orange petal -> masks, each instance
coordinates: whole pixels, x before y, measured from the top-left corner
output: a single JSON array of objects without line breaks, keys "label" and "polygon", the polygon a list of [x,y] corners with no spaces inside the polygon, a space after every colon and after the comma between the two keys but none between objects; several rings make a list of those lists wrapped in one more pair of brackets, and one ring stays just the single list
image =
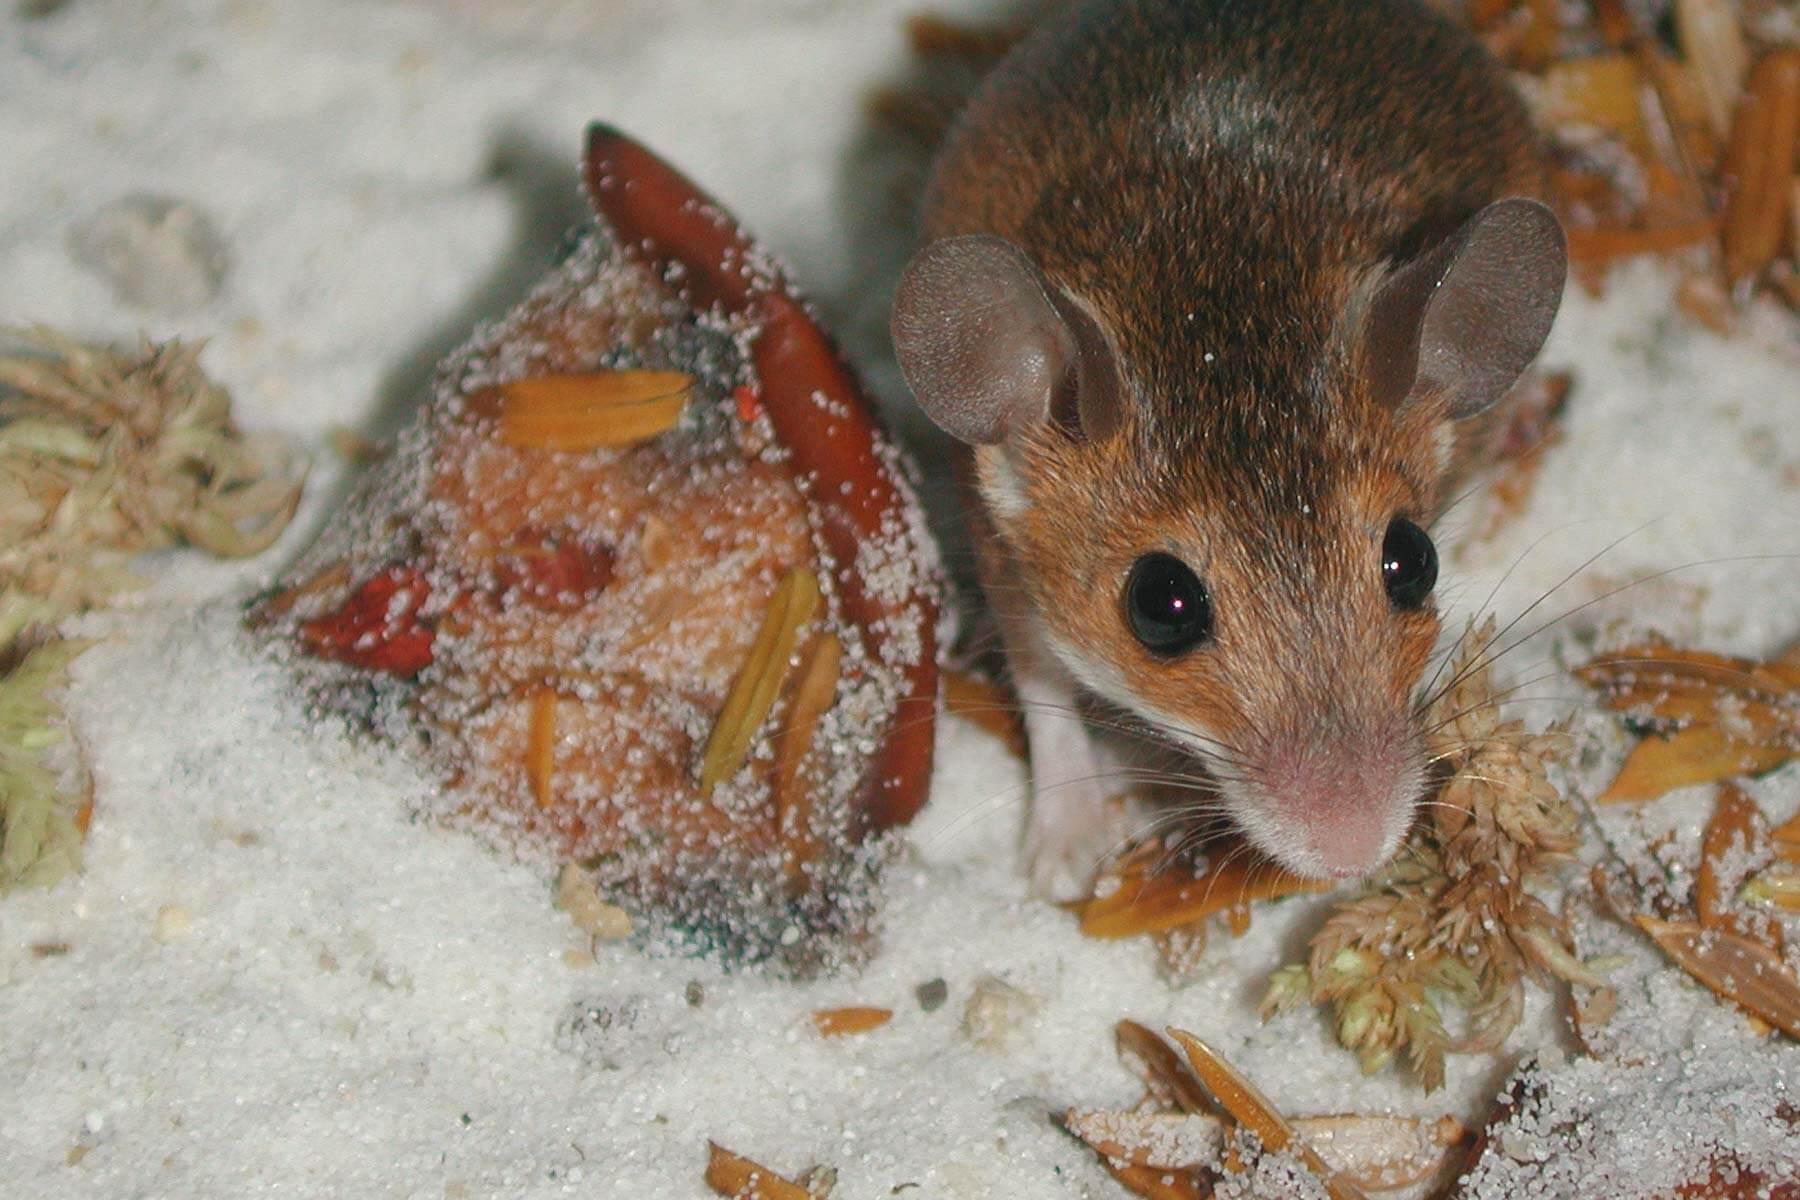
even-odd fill
[{"label": "orange petal", "polygon": [[1738,741],[1713,726],[1695,726],[1665,738],[1655,736],[1646,738],[1632,751],[1618,777],[1598,799],[1600,803],[1650,800],[1683,786],[1718,782],[1735,776],[1760,774],[1779,766],[1795,756],[1796,750]]},{"label": "orange petal", "polygon": [[892,1009],[877,1007],[852,1006],[840,1008],[817,1010],[810,1015],[817,1032],[823,1037],[834,1037],[859,1034],[881,1027],[891,1020],[893,1013]]},{"label": "orange petal", "polygon": [[1196,1074],[1224,1109],[1243,1126],[1255,1133],[1265,1151],[1280,1152],[1292,1144],[1307,1167],[1320,1178],[1332,1200],[1362,1200],[1363,1194],[1360,1188],[1331,1169],[1295,1131],[1285,1118],[1250,1081],[1201,1040],[1182,1030],[1170,1028],[1165,1032],[1183,1051]]},{"label": "orange petal", "polygon": [[704,1181],[718,1195],[738,1200],[815,1200],[807,1190],[755,1162],[709,1142],[709,1160]]},{"label": "orange petal", "polygon": [[1081,933],[1092,938],[1115,939],[1166,931],[1257,900],[1271,899],[1302,892],[1329,891],[1331,883],[1301,877],[1265,860],[1242,853],[1227,851],[1213,855],[1213,864],[1203,875],[1193,876],[1180,869],[1150,876],[1134,871],[1106,878],[1114,886],[1107,894],[1086,900],[1079,908]]},{"label": "orange petal", "polygon": [[1676,964],[1712,991],[1793,1038],[1800,1039],[1800,987],[1781,958],[1760,943],[1724,930],[1706,929],[1696,922],[1665,922],[1641,913],[1634,920]]}]

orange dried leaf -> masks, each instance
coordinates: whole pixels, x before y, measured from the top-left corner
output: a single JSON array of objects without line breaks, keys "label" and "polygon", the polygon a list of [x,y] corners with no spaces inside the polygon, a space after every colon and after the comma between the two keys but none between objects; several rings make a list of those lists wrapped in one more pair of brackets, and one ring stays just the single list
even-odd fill
[{"label": "orange dried leaf", "polygon": [[1725,876],[1731,862],[1767,862],[1771,841],[1765,818],[1751,797],[1736,785],[1726,784],[1718,790],[1714,813],[1704,830],[1694,890],[1694,908],[1700,924],[1707,929],[1722,929],[1761,942],[1779,955],[1784,947],[1780,928],[1759,915],[1735,911],[1727,902],[1746,872],[1740,867],[1736,876]]},{"label": "orange dried leaf", "polygon": [[811,793],[801,772],[824,716],[836,699],[842,645],[836,636],[827,632],[812,643],[796,676],[785,724],[777,740],[772,792],[777,828],[785,852],[784,867],[796,888],[805,884],[804,866],[816,858],[820,849],[812,825]]},{"label": "orange dried leaf", "polygon": [[1251,1082],[1201,1040],[1182,1030],[1170,1028],[1165,1032],[1183,1051],[1197,1076],[1224,1109],[1240,1124],[1255,1134],[1266,1151],[1280,1152],[1292,1144],[1308,1168],[1318,1175],[1332,1200],[1362,1200],[1362,1190],[1328,1166]]},{"label": "orange dried leaf", "polygon": [[535,801],[542,808],[549,808],[553,802],[553,766],[556,737],[555,723],[557,699],[556,693],[548,688],[541,688],[532,696],[527,740],[526,765],[527,778]]},{"label": "orange dried leaf", "polygon": [[1713,726],[1694,726],[1666,738],[1655,736],[1644,739],[1630,754],[1617,779],[1596,799],[1601,804],[1650,800],[1680,787],[1717,782],[1743,775],[1756,775],[1776,768],[1794,756],[1795,750],[1737,741]]},{"label": "orange dried leaf", "polygon": [[1026,757],[1027,747],[1021,722],[1019,704],[1004,687],[967,672],[948,670],[941,673],[944,709],[974,724],[1001,740],[1010,752],[1021,758]]},{"label": "orange dried leaf", "polygon": [[1800,49],[1778,49],[1765,54],[1753,70],[1733,122],[1725,175],[1727,189],[1723,225],[1723,259],[1727,281],[1734,284],[1758,273],[1775,258],[1786,230],[1796,171],[1796,147],[1800,142]]},{"label": "orange dried leaf", "polygon": [[1602,265],[1618,259],[1649,254],[1667,254],[1712,240],[1719,226],[1713,217],[1638,228],[1605,226],[1592,228],[1572,224],[1567,229],[1568,255],[1571,263]]},{"label": "orange dried leaf", "polygon": [[[1465,1140],[1468,1131],[1454,1118],[1431,1119],[1347,1114],[1293,1119],[1289,1124],[1333,1166],[1360,1187],[1384,1191],[1413,1185],[1431,1176],[1442,1164],[1447,1149]],[[1063,1114],[1062,1125],[1111,1162],[1165,1171],[1208,1171],[1218,1169],[1227,1146],[1227,1123],[1208,1114],[1133,1111],[1071,1110]]]},{"label": "orange dried leaf", "polygon": [[1792,817],[1771,831],[1771,836],[1776,845],[1777,855],[1787,861],[1800,865],[1800,811]]},{"label": "orange dried leaf", "polygon": [[1209,1200],[1215,1194],[1212,1186],[1188,1172],[1168,1170],[1106,1160],[1105,1165],[1110,1174],[1129,1191],[1145,1200]]},{"label": "orange dried leaf", "polygon": [[1793,1038],[1800,1039],[1800,986],[1781,959],[1762,943],[1723,930],[1706,929],[1697,922],[1665,921],[1641,913],[1634,920],[1676,964],[1712,991]]},{"label": "orange dried leaf", "polygon": [[694,377],[677,371],[623,370],[577,375],[538,376],[514,381],[500,387],[500,438],[506,443],[523,447],[570,451],[634,445],[672,428],[679,420],[691,394]]},{"label": "orange dried leaf", "polygon": [[1646,141],[1641,104],[1641,88],[1644,82],[1639,62],[1629,54],[1618,53],[1554,62],[1546,71],[1537,94],[1537,115],[1541,123],[1553,129],[1573,124],[1595,128],[1614,135],[1636,146]]},{"label": "orange dried leaf", "polygon": [[859,1006],[817,1010],[810,1015],[816,1031],[823,1037],[834,1037],[861,1034],[883,1026],[892,1019],[893,1011],[887,1008]]},{"label": "orange dried leaf", "polygon": [[1127,1066],[1137,1072],[1156,1101],[1164,1105],[1172,1105],[1187,1113],[1200,1113],[1213,1107],[1204,1086],[1185,1061],[1162,1037],[1138,1022],[1123,1018],[1115,1026],[1115,1047]]},{"label": "orange dried leaf", "polygon": [[806,1189],[763,1166],[709,1141],[709,1160],[704,1181],[716,1194],[736,1200],[816,1200]]},{"label": "orange dried leaf", "polygon": [[1331,884],[1298,876],[1268,861],[1240,853],[1216,853],[1207,871],[1196,877],[1179,868],[1153,875],[1146,870],[1158,855],[1139,855],[1128,861],[1122,873],[1104,876],[1095,890],[1109,889],[1079,905],[1080,929],[1085,936],[1101,939],[1119,939],[1173,929],[1250,902],[1300,893],[1329,890]]},{"label": "orange dried leaf", "polygon": [[745,661],[733,683],[703,753],[699,775],[701,795],[709,795],[718,784],[737,772],[747,758],[756,732],[772,708],[787,673],[800,628],[813,618],[821,600],[817,576],[804,566],[789,573],[776,590]]},{"label": "orange dried leaf", "polygon": [[1110,1161],[1162,1170],[1190,1171],[1215,1167],[1225,1146],[1226,1126],[1213,1115],[1193,1113],[1091,1110],[1067,1110],[1061,1119],[1064,1127]]}]

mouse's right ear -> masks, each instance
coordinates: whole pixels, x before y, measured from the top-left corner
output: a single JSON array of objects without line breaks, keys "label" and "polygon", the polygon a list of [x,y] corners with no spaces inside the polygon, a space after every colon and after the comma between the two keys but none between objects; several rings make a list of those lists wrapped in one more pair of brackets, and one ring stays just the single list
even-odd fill
[{"label": "mouse's right ear", "polygon": [[1561,301],[1566,273],[1566,239],[1554,214],[1540,202],[1516,197],[1493,202],[1474,214],[1442,243],[1393,272],[1376,291],[1365,318],[1364,369],[1375,395],[1395,405],[1426,395],[1440,397],[1452,419],[1463,419],[1487,410],[1507,393],[1542,347]]},{"label": "mouse's right ear", "polygon": [[992,445],[1051,418],[1055,396],[1075,363],[1078,349],[1075,335],[1051,298],[1051,285],[1023,252],[1006,240],[989,234],[941,238],[925,246],[909,263],[899,283],[890,328],[901,372],[923,409],[942,429],[968,444]]}]

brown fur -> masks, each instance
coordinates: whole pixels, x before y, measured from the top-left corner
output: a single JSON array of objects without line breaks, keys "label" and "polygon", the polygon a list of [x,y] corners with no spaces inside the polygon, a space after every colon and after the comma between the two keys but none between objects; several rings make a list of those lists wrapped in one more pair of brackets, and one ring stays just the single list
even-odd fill
[{"label": "brown fur", "polygon": [[[1397,408],[1361,383],[1355,320],[1372,280],[1440,239],[1492,199],[1530,191],[1535,172],[1530,124],[1501,72],[1464,32],[1424,6],[1404,0],[1121,0],[1076,5],[1030,35],[986,83],[950,134],[927,198],[926,234],[994,233],[1011,241],[1097,318],[1123,371],[1117,432],[1094,440],[1055,422],[978,457],[988,483],[1008,468],[1029,501],[1017,517],[994,511],[987,573],[997,605],[1010,607],[1009,587],[1036,598],[1037,619],[1169,715],[1211,731],[1244,760],[1283,740],[1369,735],[1405,714],[1439,629],[1433,611],[1396,611],[1376,568],[1384,530],[1397,513],[1427,525],[1447,497],[1430,401]],[[1135,641],[1121,616],[1121,585],[1134,559],[1154,549],[1177,553],[1207,581],[1216,614],[1216,640],[1203,652],[1158,660]]]}]

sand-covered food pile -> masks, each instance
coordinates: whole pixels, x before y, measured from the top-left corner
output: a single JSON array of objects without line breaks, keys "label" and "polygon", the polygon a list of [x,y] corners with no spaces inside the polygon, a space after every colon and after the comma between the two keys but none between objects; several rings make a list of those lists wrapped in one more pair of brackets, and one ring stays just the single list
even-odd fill
[{"label": "sand-covered food pile", "polygon": [[[1122,1196],[1105,1165],[1052,1114],[1132,1110],[1146,1078],[1114,1045],[1121,1018],[1198,1035],[1289,1115],[1453,1116],[1476,1129],[1507,1093],[1515,1112],[1469,1185],[1471,1196],[1640,1194],[1669,1189],[1730,1151],[1764,1180],[1794,1182],[1800,1046],[1704,990],[1629,920],[1712,920],[1735,937],[1800,945],[1767,872],[1800,805],[1800,769],[1763,762],[1735,800],[1702,783],[1647,801],[1596,805],[1647,728],[1670,734],[1688,684],[1724,738],[1779,737],[1785,651],[1800,634],[1800,324],[1775,300],[1757,300],[1722,332],[1690,275],[1651,258],[1617,264],[1602,294],[1572,286],[1544,362],[1573,380],[1559,433],[1508,505],[1477,496],[1446,520],[1469,536],[1445,567],[1446,627],[1497,614],[1500,716],[1559,745],[1546,776],[1573,807],[1580,847],[1536,895],[1569,935],[1563,979],[1594,971],[1601,988],[1528,979],[1497,1050],[1444,1056],[1444,1086],[1427,1093],[1402,1055],[1364,1075],[1329,1004],[1258,1013],[1276,971],[1299,962],[1340,896],[1261,903],[1241,938],[1220,925],[1177,979],[1150,938],[1084,938],[1072,914],[1028,896],[1016,862],[1024,768],[999,738],[959,717],[941,721],[931,798],[881,880],[878,943],[865,967],[799,982],[591,935],[556,905],[553,865],[442,821],[439,781],[408,751],[319,718],[291,674],[244,631],[243,606],[288,571],[343,500],[356,471],[342,431],[380,442],[408,422],[437,362],[546,274],[563,233],[585,217],[576,181],[580,131],[594,117],[625,127],[719,196],[781,257],[905,431],[912,431],[882,335],[918,160],[866,116],[864,97],[909,71],[899,0],[691,3],[69,0],[9,5],[0,25],[0,318],[98,341],[205,340],[199,364],[229,391],[238,428],[285,441],[311,463],[296,518],[276,546],[242,563],[169,548],[132,563],[149,587],[66,627],[94,644],[74,659],[64,707],[95,800],[77,874],[0,896],[0,1191],[9,1196],[704,1196],[708,1139],[795,1178],[816,1164],[836,1170],[835,1197]],[[1738,659],[1635,693],[1627,653],[1658,645]],[[1306,1194],[1295,1156],[1271,1154],[1230,1186],[1259,1195]],[[1603,679],[1575,676],[1597,653],[1614,655]],[[1719,670],[1762,690],[1720,691]]]}]

